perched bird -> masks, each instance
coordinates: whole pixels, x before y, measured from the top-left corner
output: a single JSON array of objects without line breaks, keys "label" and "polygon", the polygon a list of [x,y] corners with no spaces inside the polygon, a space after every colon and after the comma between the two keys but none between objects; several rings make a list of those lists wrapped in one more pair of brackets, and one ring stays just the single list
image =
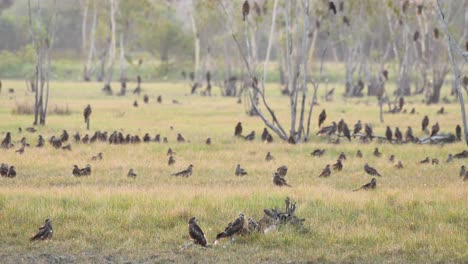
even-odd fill
[{"label": "perched bird", "polygon": [[388,141],[390,142],[392,141],[392,137],[393,135],[392,131],[388,125],[386,129],[386,134],[385,134]]},{"label": "perched bird", "polygon": [[61,147],[62,150],[66,150],[71,151],[71,145],[69,144],[66,145]]},{"label": "perched bird", "polygon": [[177,142],[185,142],[185,138],[180,134],[182,133],[178,133],[177,138]]},{"label": "perched bird", "polygon": [[73,165],[72,175],[77,177],[81,176],[81,172],[80,168],[76,165]]},{"label": "perched bird", "polygon": [[25,150],[25,146],[23,144],[19,149],[15,151],[16,153],[23,154]]},{"label": "perched bird", "polygon": [[171,156],[177,154],[174,152],[173,151],[170,147],[167,152],[167,156]]},{"label": "perched bird", "polygon": [[243,21],[246,21],[246,18],[249,14],[250,10],[250,6],[248,0],[245,0],[243,4],[242,9]]},{"label": "perched bird", "polygon": [[363,155],[361,151],[359,149],[356,154],[356,157],[361,158],[363,157]]},{"label": "perched bird", "polygon": [[343,169],[343,165],[340,159],[338,159],[336,163],[332,165],[333,169],[334,170],[341,171]]},{"label": "perched bird", "polygon": [[77,143],[81,141],[81,138],[79,132],[75,132],[77,133],[73,136],[74,138],[75,143]]},{"label": "perched bird", "polygon": [[87,123],[88,123],[90,116],[92,112],[91,106],[88,104],[86,108],[84,110],[84,114],[83,112],[84,118],[84,122]]},{"label": "perched bird", "polygon": [[238,176],[242,176],[247,175],[247,172],[242,168],[241,168],[240,164],[237,164],[235,171],[235,175]]},{"label": "perched bird", "polygon": [[433,158],[431,161],[431,164],[434,165],[438,165],[439,164],[439,160],[437,158]]},{"label": "perched bird", "polygon": [[264,129],[261,136],[262,142],[265,142],[269,134],[268,130],[266,129],[268,128],[264,128]]},{"label": "perched bird", "polygon": [[173,156],[169,156],[168,163],[169,166],[175,163],[176,161],[174,157]]},{"label": "perched bird", "polygon": [[281,165],[283,166],[278,167],[276,171],[279,175],[280,176],[284,178],[286,176],[288,169],[289,168],[285,165]]},{"label": "perched bird", "polygon": [[343,129],[345,123],[343,118],[342,117],[338,123],[337,129],[338,133],[338,134],[342,133]]},{"label": "perched bird", "polygon": [[87,176],[91,175],[91,167],[88,163],[86,166],[86,167],[80,170],[80,175],[83,176]]},{"label": "perched bird", "polygon": [[332,11],[335,16],[337,13],[336,7],[333,1],[329,1],[329,11]]},{"label": "perched bird", "polygon": [[380,150],[377,148],[375,148],[373,154],[373,155],[377,157],[381,157],[382,155],[382,153],[378,151]]},{"label": "perched bird", "polygon": [[324,108],[320,114],[319,113],[318,127],[320,128],[323,123],[326,119],[327,115],[326,116],[326,112]]},{"label": "perched bird", "polygon": [[404,168],[403,167],[403,163],[402,165],[401,159],[395,166],[395,168],[400,169]]},{"label": "perched bird", "polygon": [[127,177],[136,178],[137,175],[133,168],[131,168],[128,173],[127,176]]},{"label": "perched bird", "polygon": [[311,155],[314,156],[320,157],[321,156],[325,153],[325,149],[315,149],[312,153],[311,151]]},{"label": "perched bird", "polygon": [[0,175],[3,177],[7,177],[9,169],[8,165],[3,163],[0,166]]},{"label": "perched bird", "polygon": [[67,131],[65,130],[63,130],[61,137],[60,135],[60,139],[63,143],[64,142],[68,141],[69,137],[69,135]]},{"label": "perched bird", "polygon": [[250,133],[246,136],[243,138],[248,141],[253,141],[255,138],[255,131],[251,131],[251,133]]},{"label": "perched bird", "polygon": [[389,161],[393,163],[395,158],[395,155],[392,154],[389,159]]},{"label": "perched bird", "polygon": [[431,158],[427,157],[423,160],[419,161],[420,164],[425,164],[430,163],[430,159]]},{"label": "perched bird", "polygon": [[207,247],[207,240],[205,235],[203,231],[199,226],[197,222],[199,220],[194,217],[192,217],[189,219],[188,226],[189,238],[196,244],[200,245],[204,247]]},{"label": "perched bird", "polygon": [[366,173],[372,176],[382,176],[376,169],[370,166],[366,163],[364,166],[364,169]]},{"label": "perched bird", "polygon": [[425,115],[422,121],[422,131],[426,131],[427,127],[429,124],[429,119],[427,115]]},{"label": "perched bird", "polygon": [[346,156],[344,152],[341,152],[338,158],[338,160],[342,161],[345,160],[346,160]]},{"label": "perched bird", "polygon": [[9,132],[7,132],[5,136],[5,137],[1,143],[1,146],[0,147],[3,148],[7,149],[11,147],[12,147],[11,138],[11,133]]},{"label": "perched bird", "polygon": [[242,134],[243,129],[242,126],[241,122],[238,122],[235,128],[235,134],[233,135],[237,136],[241,136]]},{"label": "perched bird", "polygon": [[281,186],[279,187],[286,186],[291,187],[286,181],[286,179],[282,177],[276,172],[274,172],[273,175],[273,183],[277,186]]},{"label": "perched bird", "polygon": [[459,176],[459,177],[463,177],[466,173],[466,168],[463,164],[460,169]]},{"label": "perched bird", "polygon": [[438,122],[436,122],[436,124],[432,126],[430,137],[436,136],[439,131],[440,128]]},{"label": "perched bird", "polygon": [[242,212],[237,219],[230,223],[228,225],[222,233],[217,234],[214,244],[218,244],[219,239],[228,237],[232,237],[237,234],[239,234],[243,231],[245,222],[244,215]]},{"label": "perched bird", "polygon": [[274,160],[274,158],[269,151],[266,155],[265,159],[266,161],[270,161]]},{"label": "perched bird", "polygon": [[354,126],[354,130],[353,135],[357,134],[358,133],[362,130],[362,124],[360,120],[358,120],[358,121]]},{"label": "perched bird", "polygon": [[205,142],[206,145],[211,145],[212,143],[212,141],[210,137],[208,137]]},{"label": "perched bird", "polygon": [[408,142],[413,142],[415,139],[413,135],[413,132],[411,127],[409,125],[405,133],[405,140]]},{"label": "perched bird", "polygon": [[370,139],[371,141],[373,138],[373,130],[371,125],[369,124],[365,124],[365,135],[366,135],[365,137]]},{"label": "perched bird", "polygon": [[397,142],[401,142],[403,138],[401,131],[400,132],[399,127],[396,127],[395,130],[394,134],[395,138],[395,139]]},{"label": "perched bird", "polygon": [[273,142],[273,138],[271,134],[268,134],[265,141],[263,142],[266,143],[272,143]]},{"label": "perched bird", "polygon": [[260,227],[258,223],[251,217],[249,217],[248,220],[248,228],[249,232],[258,232],[260,231]]},{"label": "perched bird", "polygon": [[363,185],[359,188],[352,191],[357,191],[362,189],[364,190],[375,189],[376,187],[376,178],[372,178],[370,182]]},{"label": "perched bird", "polygon": [[10,166],[9,170],[8,171],[7,177],[12,178],[16,177],[16,173],[17,174],[14,166]]},{"label": "perched bird", "polygon": [[331,174],[330,166],[328,163],[325,168],[323,170],[319,176],[320,177],[329,177]]},{"label": "perched bird", "polygon": [[347,124],[345,123],[344,122],[343,129],[343,135],[349,140],[347,141],[351,141],[351,136],[349,128]]},{"label": "perched bird", "polygon": [[47,239],[51,239],[53,235],[53,228],[51,222],[53,222],[49,219],[46,219],[44,225],[40,227],[38,232],[32,237],[31,236],[30,241],[43,240]]},{"label": "perched bird", "polygon": [[337,126],[336,122],[332,122],[332,125],[324,127],[317,132],[317,136],[318,135],[324,134],[329,136],[333,134],[337,131]]},{"label": "perched bird", "polygon": [[461,134],[461,129],[460,125],[457,125],[455,130],[456,132],[456,136],[458,140],[461,140],[461,136],[462,132]]},{"label": "perched bird", "polygon": [[179,172],[172,174],[172,176],[177,176],[188,177],[192,174],[192,170],[193,166],[191,163],[186,170],[183,170]]},{"label": "perched bird", "polygon": [[447,157],[446,163],[448,163],[453,162],[454,158],[453,160],[453,155],[452,154],[448,154],[448,159]]},{"label": "perched bird", "polygon": [[36,146],[37,148],[41,148],[44,147],[45,143],[45,141],[43,137],[41,136],[43,135],[39,135],[38,138],[38,142]]}]

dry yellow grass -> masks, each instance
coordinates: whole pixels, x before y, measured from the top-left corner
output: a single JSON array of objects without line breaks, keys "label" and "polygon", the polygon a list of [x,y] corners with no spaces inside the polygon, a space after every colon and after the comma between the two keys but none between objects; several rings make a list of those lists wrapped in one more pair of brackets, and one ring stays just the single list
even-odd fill
[{"label": "dry yellow grass", "polygon": [[[15,262],[21,258],[26,262],[59,260],[81,262],[127,261],[148,262],[287,262],[291,261],[332,262],[451,262],[468,263],[468,185],[457,176],[464,159],[445,164],[447,154],[461,152],[465,147],[462,142],[443,146],[397,145],[376,142],[361,144],[356,140],[338,145],[328,144],[326,139],[314,136],[309,143],[292,146],[276,140],[273,144],[265,145],[258,139],[251,143],[233,137],[235,123],[242,121],[245,131],[255,130],[259,136],[264,126],[258,118],[245,116],[243,109],[233,98],[188,96],[188,85],[167,83],[143,84],[145,91],[151,98],[147,106],[137,96],[107,97],[100,93],[100,85],[93,83],[53,83],[50,105],[68,105],[72,115],[64,116],[52,115],[36,134],[17,133],[18,126],[24,128],[31,124],[33,116],[11,115],[16,103],[34,99],[22,89],[23,82],[4,81],[4,86],[17,89],[12,97],[0,94],[0,132],[12,131],[15,141],[26,135],[30,143],[35,144],[39,133],[48,138],[66,128],[70,134],[86,132],[81,110],[89,103],[93,108],[91,130],[118,131],[143,136],[146,132],[168,137],[169,144],[156,143],[116,146],[99,143],[88,145],[72,144],[72,152],[56,150],[49,145],[43,149],[28,148],[23,156],[16,154],[14,150],[0,151],[0,161],[17,166],[18,176],[14,179],[0,178],[0,228],[4,231],[0,239],[2,247],[0,255],[5,262]],[[187,242],[186,222],[190,216],[196,216],[210,240],[241,212],[258,219],[262,217],[263,209],[281,206],[286,195],[298,202],[297,216],[307,218],[303,229],[285,227],[273,233],[241,238],[233,243],[204,250],[196,247],[180,252],[179,247]],[[440,106],[427,106],[420,103],[421,98],[409,98],[407,108],[417,107],[418,115],[386,114],[384,124],[379,123],[375,98],[345,100],[336,95],[335,102],[323,103],[315,109],[313,117],[313,132],[319,111],[324,107],[329,115],[326,123],[344,118],[350,126],[359,120],[373,123],[375,132],[383,135],[387,125],[400,127],[403,132],[409,124],[420,136],[420,121],[426,113],[433,124],[438,120],[442,132],[452,132],[460,119],[458,104],[444,104],[448,115],[435,115]],[[47,217],[53,218],[55,238],[47,243],[30,244],[28,238]],[[352,192],[353,189],[370,180],[361,167],[366,161],[383,173],[374,192]],[[288,99],[280,96],[277,87],[271,86],[268,92],[272,104],[283,123],[288,124]],[[284,163],[289,167],[287,179],[293,188],[277,188],[271,182],[271,172]],[[333,172],[331,177],[325,179],[317,177],[326,164],[334,163],[341,151],[348,155],[342,172]],[[83,166],[91,164],[94,173],[89,178],[75,178],[71,176],[72,164]],[[191,163],[195,165],[193,175],[187,179],[172,177],[171,173],[187,167]],[[427,156],[438,158],[442,163],[436,166],[416,164]],[[167,167],[166,151],[170,146],[176,153],[176,164]],[[395,170],[387,158],[392,154],[406,166],[403,170]],[[247,177],[234,177],[234,171],[237,162],[249,172]],[[316,148],[325,148],[328,152],[321,158],[311,157],[309,153]],[[181,144],[174,141],[179,131],[190,143]],[[382,158],[372,157],[372,151],[376,146],[384,153]],[[91,157],[100,151],[104,153],[103,161],[91,161]],[[139,174],[135,180],[125,176],[131,167]],[[264,157],[269,150],[276,159],[272,162],[265,162]],[[363,159],[354,158],[358,148],[365,154]],[[207,137],[212,137],[213,145],[207,146],[203,143]],[[156,104],[156,97],[161,93],[164,104]],[[131,107],[135,99],[139,100],[140,108]],[[172,104],[171,99],[177,99],[181,104]]]}]

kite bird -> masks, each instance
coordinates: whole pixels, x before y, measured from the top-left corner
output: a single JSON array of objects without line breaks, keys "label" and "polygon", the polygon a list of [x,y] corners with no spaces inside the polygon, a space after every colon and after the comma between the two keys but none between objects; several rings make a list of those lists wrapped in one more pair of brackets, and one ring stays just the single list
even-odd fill
[{"label": "kite bird", "polygon": [[192,240],[194,244],[196,244],[200,245],[204,247],[207,247],[207,240],[205,235],[203,231],[199,226],[197,222],[199,221],[195,217],[191,217],[189,220],[188,227],[189,236],[190,240]]},{"label": "kite bird", "polygon": [[364,190],[375,189],[376,187],[376,178],[372,178],[370,182],[361,186],[360,188],[353,190],[353,192],[363,189]]},{"label": "kite bird", "polygon": [[229,223],[225,230],[217,235],[215,240],[214,242],[215,246],[221,238],[232,237],[237,234],[239,234],[243,231],[245,222],[244,215],[245,214],[241,213],[238,218],[233,221],[234,222]]},{"label": "kite bird", "polygon": [[47,239],[51,239],[53,234],[53,228],[51,222],[53,222],[49,219],[46,219],[44,224],[43,226],[39,228],[39,230],[34,236],[30,238],[30,241],[43,240]]}]

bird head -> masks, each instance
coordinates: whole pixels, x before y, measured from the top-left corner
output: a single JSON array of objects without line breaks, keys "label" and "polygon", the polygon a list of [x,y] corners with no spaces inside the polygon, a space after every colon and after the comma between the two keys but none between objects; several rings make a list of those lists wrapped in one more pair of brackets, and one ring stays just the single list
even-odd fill
[{"label": "bird head", "polygon": [[371,181],[372,182],[376,182],[376,178],[372,178]]},{"label": "bird head", "polygon": [[197,218],[193,217],[192,216],[189,220],[189,223],[195,223],[199,220]]},{"label": "bird head", "polygon": [[47,218],[45,221],[45,223],[51,223],[53,221],[51,219]]},{"label": "bird head", "polygon": [[194,167],[191,163],[189,166],[190,169]]},{"label": "bird head", "polygon": [[239,214],[239,218],[243,219],[244,218],[244,214],[242,212]]}]

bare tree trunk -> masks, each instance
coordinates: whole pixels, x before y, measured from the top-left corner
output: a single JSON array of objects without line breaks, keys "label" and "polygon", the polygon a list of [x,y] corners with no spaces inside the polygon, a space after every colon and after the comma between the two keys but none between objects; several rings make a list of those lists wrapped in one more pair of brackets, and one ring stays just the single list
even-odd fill
[{"label": "bare tree trunk", "polygon": [[87,37],[87,31],[86,33],[87,27],[87,21],[89,5],[89,0],[81,0],[80,2],[82,6],[83,10],[82,27],[82,50],[82,54],[84,55],[86,51]]},{"label": "bare tree trunk", "polygon": [[96,0],[93,0],[93,9],[94,7],[93,14],[93,18],[91,26],[91,30],[90,43],[88,48],[88,52],[87,61],[84,68],[84,80],[86,81],[90,81],[91,71],[91,65],[93,58],[95,55],[95,36],[97,20],[97,9]]},{"label": "bare tree trunk", "polygon": [[200,38],[195,19],[194,15],[195,9],[194,0],[191,0],[191,9],[189,12],[191,22],[192,30],[194,37],[194,53],[195,57],[194,70],[194,74],[195,78],[194,79],[196,83],[198,83],[200,79],[199,73],[200,57]]},{"label": "bare tree trunk", "polygon": [[120,34],[120,61],[119,65],[120,71],[120,81],[124,81],[126,80],[125,67],[125,59],[124,36],[122,31]]},{"label": "bare tree trunk", "polygon": [[112,81],[113,76],[115,59],[116,47],[116,24],[115,20],[116,6],[116,0],[109,0],[110,8],[110,17],[111,35],[111,39],[109,45],[108,51],[107,72],[107,76],[105,81],[105,85],[110,87],[110,85]]}]

